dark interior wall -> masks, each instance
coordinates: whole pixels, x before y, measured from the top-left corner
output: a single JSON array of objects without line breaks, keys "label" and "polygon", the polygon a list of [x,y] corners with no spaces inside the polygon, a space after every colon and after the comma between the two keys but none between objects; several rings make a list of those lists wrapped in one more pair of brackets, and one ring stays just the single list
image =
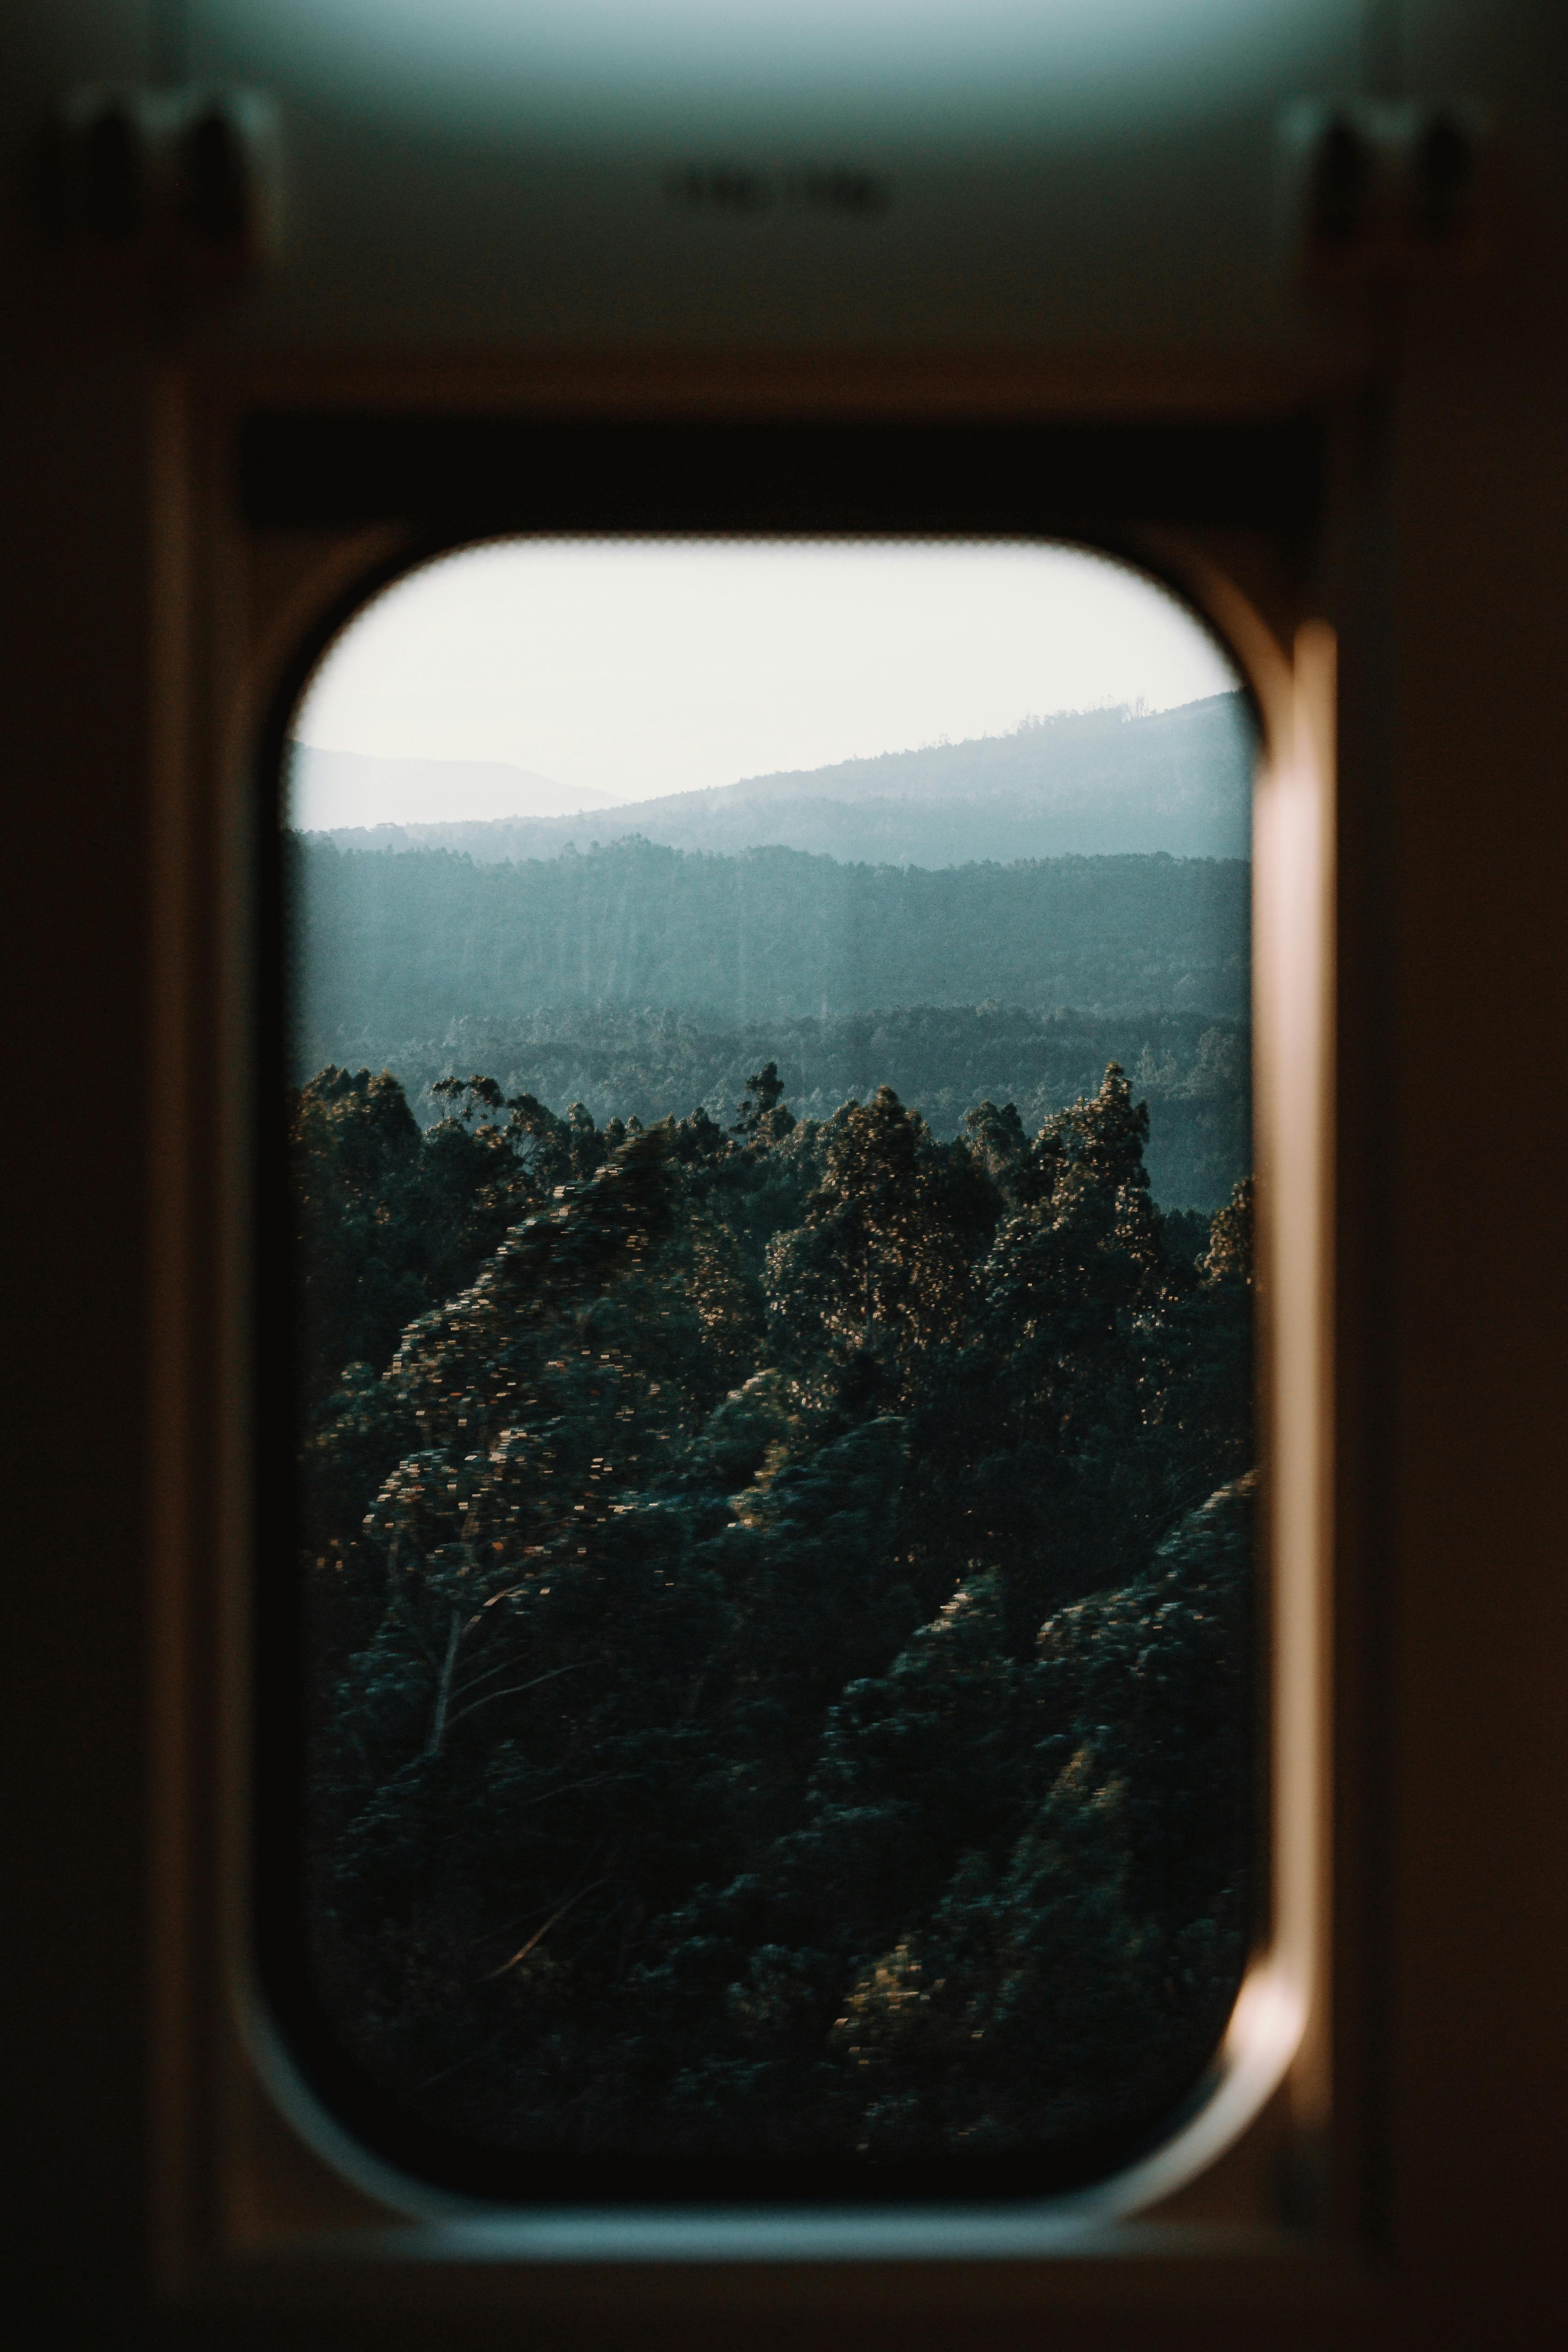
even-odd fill
[{"label": "dark interior wall", "polygon": [[90,1103],[77,1143],[43,1105],[18,1118],[6,1158],[5,1608],[6,1877],[16,1909],[5,1969],[17,2029],[6,2038],[22,2079],[6,2104],[19,2135],[15,2248],[47,2252],[46,2278],[69,2275],[74,2231],[89,2213],[95,2273],[128,2292],[145,2244],[141,2158],[147,2016],[146,1563],[153,1501],[149,1447],[149,370],[132,352],[37,367],[5,383],[6,759],[5,1009],[10,1051],[18,1068],[37,1054]]},{"label": "dark interior wall", "polygon": [[[1390,1423],[1399,1804],[1390,1963],[1402,1988],[1388,2053],[1401,2116],[1394,2166],[1403,2242],[1432,2276],[1450,2261],[1437,2217],[1465,2205],[1470,2287],[1479,2290],[1509,2239],[1545,2244],[1568,2164],[1568,2055],[1553,1985],[1568,1925],[1561,1800],[1568,1712],[1548,1698],[1542,1664],[1568,1641],[1568,1587],[1558,1497],[1565,1367],[1555,1336],[1568,1301],[1559,1177],[1566,1131],[1557,1041],[1563,1008],[1563,892],[1568,875],[1563,748],[1552,682],[1568,670],[1568,491],[1561,367],[1521,361],[1503,373],[1446,336],[1403,399],[1392,492],[1397,533],[1400,684],[1392,808],[1389,1240],[1395,1253],[1397,1353]],[[1519,2280],[1521,2328],[1534,2284]]]}]

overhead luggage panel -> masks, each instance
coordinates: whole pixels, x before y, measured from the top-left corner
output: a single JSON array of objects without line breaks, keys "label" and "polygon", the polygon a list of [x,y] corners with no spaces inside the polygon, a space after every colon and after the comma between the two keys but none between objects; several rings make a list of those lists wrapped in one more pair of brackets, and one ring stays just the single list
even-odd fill
[{"label": "overhead luggage panel", "polygon": [[1343,0],[190,0],[183,72],[195,85],[258,88],[276,100],[287,158],[287,226],[279,264],[237,330],[248,340],[679,347],[745,342],[754,347],[1218,349],[1300,355],[1318,333],[1279,268],[1273,204],[1275,126],[1282,105],[1303,91],[1353,91],[1361,71],[1361,9]]}]

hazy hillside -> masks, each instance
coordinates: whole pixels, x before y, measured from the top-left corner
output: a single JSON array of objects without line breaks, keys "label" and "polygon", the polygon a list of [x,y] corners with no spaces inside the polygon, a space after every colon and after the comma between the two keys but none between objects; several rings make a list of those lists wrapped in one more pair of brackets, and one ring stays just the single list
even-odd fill
[{"label": "hazy hillside", "polygon": [[[947,1134],[977,1100],[1015,1101],[1032,1127],[1122,1060],[1151,1101],[1150,1164],[1166,1203],[1216,1207],[1249,1164],[1245,1031],[1249,1000],[1250,725],[1238,697],[1219,697],[1147,719],[1106,711],[1029,725],[1007,736],[908,751],[568,818],[396,825],[294,840],[295,1076],[332,1065],[392,1068],[416,1102],[436,1076],[483,1070],[560,1108],[580,1099],[601,1119],[727,1108],[762,1060],[779,1059],[796,1111],[819,1118],[885,1082]],[[1051,855],[1020,854],[1019,844],[1062,845]]]},{"label": "hazy hillside", "polygon": [[883,1005],[1004,1003],[1032,1008],[1167,1008],[1245,1018],[1248,1003],[1249,867],[1242,862],[1126,856],[973,865],[943,871],[845,864],[779,847],[722,856],[690,854],[635,840],[545,861],[481,866],[446,851],[344,852],[323,841],[295,844],[297,1017],[302,1032],[440,1036],[454,1020],[523,1018],[547,1007],[601,1002],[706,1014],[729,1026],[763,1017],[860,1013]]},{"label": "hazy hillside", "polygon": [[588,788],[569,786],[507,763],[412,758],[384,758],[294,743],[290,748],[290,784],[298,796],[291,820],[304,828],[354,835],[398,832],[398,846],[455,845],[446,839],[450,824],[404,820],[434,806],[444,806],[465,819],[483,818],[486,812],[531,821],[552,819],[615,805],[611,795]]},{"label": "hazy hillside", "polygon": [[1249,853],[1254,730],[1241,698],[1232,693],[1143,718],[1114,709],[1027,722],[1009,734],[882,755],[813,771],[768,775],[714,789],[594,810],[590,817],[548,816],[531,802],[515,819],[329,829],[344,848],[448,847],[483,862],[555,857],[571,842],[580,849],[633,835],[667,846],[726,853],[769,844],[851,862],[947,866],[980,859],[1166,853],[1174,857],[1245,857]]}]

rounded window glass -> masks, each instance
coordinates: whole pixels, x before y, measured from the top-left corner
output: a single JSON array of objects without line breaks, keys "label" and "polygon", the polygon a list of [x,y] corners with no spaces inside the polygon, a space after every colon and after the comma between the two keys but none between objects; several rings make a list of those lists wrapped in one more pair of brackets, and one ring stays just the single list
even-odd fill
[{"label": "rounded window glass", "polygon": [[296,710],[282,795],[286,1016],[287,1424],[270,1468],[293,1495],[287,1554],[264,1565],[295,1596],[297,2039],[340,2111],[414,2168],[499,2196],[976,2193],[1089,2179],[1166,2127],[1211,2063],[1252,1946],[1256,1899],[1249,908],[1254,719],[1235,667],[1185,604],[1127,564],[1054,543],[512,540],[444,555],[375,595],[327,647]]}]

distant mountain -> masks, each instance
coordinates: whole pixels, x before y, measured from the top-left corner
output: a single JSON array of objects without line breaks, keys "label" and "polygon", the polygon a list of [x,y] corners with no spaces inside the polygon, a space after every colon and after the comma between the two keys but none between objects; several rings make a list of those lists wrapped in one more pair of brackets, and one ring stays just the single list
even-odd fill
[{"label": "distant mountain", "polygon": [[850,761],[817,770],[767,775],[706,791],[594,807],[588,818],[530,812],[496,822],[327,828],[342,848],[450,847],[483,863],[547,858],[632,835],[666,846],[723,854],[777,845],[852,862],[941,868],[974,861],[1165,853],[1174,857],[1247,857],[1250,843],[1250,791],[1257,738],[1242,697],[1227,693],[1146,717],[1117,709],[1028,721],[1009,734]]},{"label": "distant mountain", "polygon": [[[597,790],[566,785],[506,763],[382,757],[329,750],[297,742],[290,747],[289,782],[302,803],[300,814],[308,830],[370,835],[365,846],[455,846],[446,837],[455,827],[471,832],[516,819],[550,820],[615,806],[612,797]],[[450,819],[434,822],[412,814],[444,804],[453,812]]]}]

